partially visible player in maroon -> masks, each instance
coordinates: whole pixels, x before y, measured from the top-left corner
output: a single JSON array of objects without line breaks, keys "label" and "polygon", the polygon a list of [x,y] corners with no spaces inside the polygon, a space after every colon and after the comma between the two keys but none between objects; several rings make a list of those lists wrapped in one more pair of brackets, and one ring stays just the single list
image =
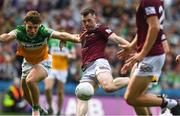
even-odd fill
[{"label": "partially visible player in maroon", "polygon": [[136,36],[129,47],[122,46],[122,47],[126,48],[119,56],[120,58],[125,57],[121,55],[128,55],[130,50],[131,49],[136,46],[136,52],[133,56],[126,60],[125,64],[122,69],[122,73],[126,73],[132,67],[133,67],[130,80],[124,97],[128,104],[134,107],[135,110],[138,115],[150,115],[149,111],[148,111],[147,107],[156,106],[161,106],[162,109],[168,108],[170,109],[172,114],[175,115],[180,115],[180,106],[177,100],[170,99],[162,97],[158,97],[155,95],[151,94],[147,94],[147,90],[149,85],[153,82],[157,82],[159,77],[161,73],[161,70],[164,64],[165,60],[165,55],[162,43],[163,43],[164,39],[166,38],[163,32],[163,27],[164,13],[163,2],[160,0],[140,0],[136,15],[137,34],[136,35]]},{"label": "partially visible player in maroon", "polygon": [[[108,40],[111,40],[118,44],[123,45],[129,45],[129,42],[113,33],[111,29],[106,26],[101,24],[97,24],[96,19],[96,13],[93,9],[89,8],[85,8],[81,13],[82,25],[83,23],[84,31],[80,36],[80,40],[76,40],[76,41],[81,43],[82,45],[82,63],[83,61],[82,70],[83,72],[82,77],[78,86],[82,84],[83,83],[89,83],[93,86],[94,90],[97,89],[98,85],[102,86],[103,89],[107,92],[113,92],[128,84],[129,78],[127,77],[116,77],[114,80],[111,73],[111,68],[108,61],[106,60],[105,55],[105,50]],[[77,101],[77,116],[85,116],[87,112],[88,106],[88,101],[83,101],[79,99]],[[75,90],[78,91],[78,89]],[[86,95],[81,95],[84,96]]]},{"label": "partially visible player in maroon", "polygon": [[179,54],[176,58],[176,61],[179,62],[180,62],[180,56]]}]

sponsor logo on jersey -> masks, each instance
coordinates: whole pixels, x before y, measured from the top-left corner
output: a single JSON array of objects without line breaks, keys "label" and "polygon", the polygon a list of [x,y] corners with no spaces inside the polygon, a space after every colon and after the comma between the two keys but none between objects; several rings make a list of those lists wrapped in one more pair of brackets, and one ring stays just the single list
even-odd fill
[{"label": "sponsor logo on jersey", "polygon": [[44,45],[44,43],[31,44],[25,43],[21,43],[21,46],[22,44],[24,48],[32,48],[39,47]]},{"label": "sponsor logo on jersey", "polygon": [[156,14],[156,11],[154,7],[146,7],[145,9],[146,15]]},{"label": "sponsor logo on jersey", "polygon": [[146,63],[142,63],[140,66],[140,72],[153,72],[153,66],[149,64]]},{"label": "sponsor logo on jersey", "polygon": [[113,31],[111,29],[107,29],[105,30],[107,33],[111,33]]}]

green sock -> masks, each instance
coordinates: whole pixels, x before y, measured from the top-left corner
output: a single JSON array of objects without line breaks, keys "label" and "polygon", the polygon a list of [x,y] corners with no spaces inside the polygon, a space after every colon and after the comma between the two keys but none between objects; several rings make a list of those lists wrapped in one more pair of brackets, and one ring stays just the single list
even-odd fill
[{"label": "green sock", "polygon": [[35,111],[39,110],[40,106],[37,104],[33,105],[32,104],[32,109]]}]

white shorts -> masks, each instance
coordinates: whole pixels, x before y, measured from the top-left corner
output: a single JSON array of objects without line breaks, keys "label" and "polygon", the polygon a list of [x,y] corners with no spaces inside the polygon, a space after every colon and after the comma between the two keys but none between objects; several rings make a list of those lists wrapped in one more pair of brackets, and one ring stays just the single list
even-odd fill
[{"label": "white shorts", "polygon": [[80,82],[88,81],[92,81],[92,80],[98,83],[96,76],[101,72],[103,72],[107,71],[111,73],[111,68],[108,61],[107,60],[103,58],[100,58],[96,60],[87,65],[87,66],[83,72],[82,74],[82,78],[81,78]]},{"label": "white shorts", "polygon": [[24,59],[22,65],[22,74],[21,78],[24,79],[26,78],[32,69],[35,65],[40,65],[44,70],[45,68],[45,70],[48,74],[50,67],[51,69],[51,60],[52,62],[50,54],[48,59],[43,61],[39,63],[34,65],[29,63]]},{"label": "white shorts", "polygon": [[149,76],[147,77],[151,76],[153,80],[151,81],[158,81],[159,77],[161,73],[161,71],[165,61],[165,54],[161,54],[163,55],[154,56],[146,57],[140,62],[136,64],[134,73],[132,74],[136,76],[142,76],[144,77]]},{"label": "white shorts", "polygon": [[62,82],[62,83],[66,83],[68,74],[68,71],[66,70],[62,71],[64,70],[56,70],[52,69],[49,71],[48,78],[45,79],[56,79]]}]

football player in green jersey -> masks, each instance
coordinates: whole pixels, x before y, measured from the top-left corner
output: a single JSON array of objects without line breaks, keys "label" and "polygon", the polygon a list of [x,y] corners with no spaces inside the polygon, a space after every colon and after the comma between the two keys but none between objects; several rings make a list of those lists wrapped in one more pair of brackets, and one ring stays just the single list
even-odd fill
[{"label": "football player in green jersey", "polygon": [[24,25],[18,26],[15,29],[8,33],[1,34],[0,37],[0,42],[9,42],[15,39],[18,43],[18,47],[17,52],[16,54],[24,57],[24,60],[22,64],[22,71],[21,84],[23,92],[23,96],[28,102],[31,105],[33,110],[32,115],[36,115],[37,116],[41,110],[39,106],[39,89],[37,83],[38,82],[44,79],[48,76],[48,71],[50,67],[51,63],[49,59],[51,58],[48,54],[47,38],[55,38],[60,40],[67,41],[70,39],[72,41],[77,42],[79,41],[79,37],[80,36],[71,34],[64,32],[59,32],[52,29],[47,28],[42,25],[41,24],[41,18],[40,14],[36,11],[29,11],[26,15],[24,19]]}]

